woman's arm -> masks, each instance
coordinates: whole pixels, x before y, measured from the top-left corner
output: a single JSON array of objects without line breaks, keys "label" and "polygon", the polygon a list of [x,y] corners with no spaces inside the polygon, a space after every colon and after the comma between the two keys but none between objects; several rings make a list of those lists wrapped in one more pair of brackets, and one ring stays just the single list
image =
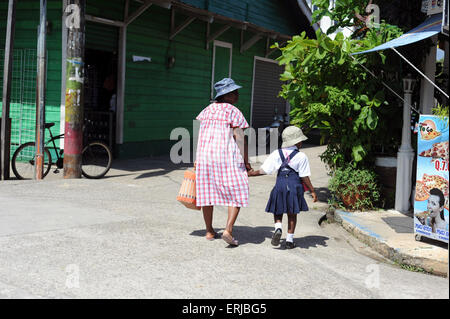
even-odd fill
[{"label": "woman's arm", "polygon": [[311,182],[309,177],[307,176],[305,177],[301,177],[302,180],[310,190],[313,198],[313,202],[317,202],[318,199],[313,186]]},{"label": "woman's arm", "polygon": [[236,127],[234,128],[233,129],[233,136],[237,144],[242,156],[243,157],[246,169],[249,171],[253,170],[249,162],[248,157],[248,141],[246,137],[242,128]]}]

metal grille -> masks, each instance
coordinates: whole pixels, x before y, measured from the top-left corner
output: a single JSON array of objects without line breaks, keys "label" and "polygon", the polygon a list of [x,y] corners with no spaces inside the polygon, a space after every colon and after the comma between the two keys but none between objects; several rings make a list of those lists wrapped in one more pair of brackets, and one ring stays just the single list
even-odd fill
[{"label": "metal grille", "polygon": [[[37,54],[35,49],[15,49],[13,55],[13,67],[11,89],[10,118],[11,118],[11,157],[20,144],[36,140],[35,139],[36,107],[36,81],[37,59]],[[3,85],[4,50],[0,50],[0,92],[2,95]]]}]

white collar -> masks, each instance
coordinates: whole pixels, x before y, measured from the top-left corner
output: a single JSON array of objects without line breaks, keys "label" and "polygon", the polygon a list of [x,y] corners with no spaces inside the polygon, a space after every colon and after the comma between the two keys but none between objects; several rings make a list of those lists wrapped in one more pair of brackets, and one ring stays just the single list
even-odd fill
[{"label": "white collar", "polygon": [[295,145],[293,146],[282,148],[282,150],[294,150],[298,149]]}]

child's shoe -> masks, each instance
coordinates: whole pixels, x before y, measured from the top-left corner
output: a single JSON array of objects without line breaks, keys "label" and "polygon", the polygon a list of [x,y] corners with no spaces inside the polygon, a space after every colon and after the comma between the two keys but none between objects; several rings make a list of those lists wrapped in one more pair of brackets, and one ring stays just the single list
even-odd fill
[{"label": "child's shoe", "polygon": [[279,245],[282,234],[282,230],[279,228],[277,228],[274,233],[272,239],[271,243],[273,246],[277,246]]},{"label": "child's shoe", "polygon": [[293,242],[286,241],[285,246],[286,244],[286,249],[292,249],[296,247],[296,244]]}]

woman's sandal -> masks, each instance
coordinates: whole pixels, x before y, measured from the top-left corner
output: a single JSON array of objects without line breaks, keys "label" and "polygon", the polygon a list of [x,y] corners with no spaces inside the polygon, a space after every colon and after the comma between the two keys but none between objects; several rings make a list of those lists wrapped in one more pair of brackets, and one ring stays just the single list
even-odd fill
[{"label": "woman's sandal", "polygon": [[238,246],[238,241],[235,239],[229,234],[227,234],[223,233],[222,235],[222,239],[227,243],[232,246]]}]

